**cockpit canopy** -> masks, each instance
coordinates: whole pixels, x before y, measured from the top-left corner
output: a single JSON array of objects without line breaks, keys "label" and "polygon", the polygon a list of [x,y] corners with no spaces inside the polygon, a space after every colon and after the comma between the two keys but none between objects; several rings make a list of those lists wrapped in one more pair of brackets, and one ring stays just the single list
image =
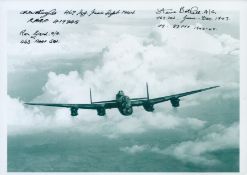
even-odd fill
[{"label": "cockpit canopy", "polygon": [[124,96],[124,92],[121,90],[116,94],[116,98],[118,98],[122,96]]}]

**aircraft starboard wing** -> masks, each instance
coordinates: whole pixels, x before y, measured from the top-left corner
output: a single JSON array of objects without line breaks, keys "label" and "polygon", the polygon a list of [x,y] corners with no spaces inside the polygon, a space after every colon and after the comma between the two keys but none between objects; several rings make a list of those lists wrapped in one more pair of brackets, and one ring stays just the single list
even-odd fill
[{"label": "aircraft starboard wing", "polygon": [[155,104],[171,100],[171,99],[178,98],[190,95],[204,91],[219,87],[220,86],[214,86],[206,88],[190,91],[186,92],[177,94],[175,94],[167,96],[160,97],[151,99],[147,99],[147,98],[143,100],[135,100],[131,101],[132,105],[135,106],[140,106],[147,102],[150,104],[154,105]]}]

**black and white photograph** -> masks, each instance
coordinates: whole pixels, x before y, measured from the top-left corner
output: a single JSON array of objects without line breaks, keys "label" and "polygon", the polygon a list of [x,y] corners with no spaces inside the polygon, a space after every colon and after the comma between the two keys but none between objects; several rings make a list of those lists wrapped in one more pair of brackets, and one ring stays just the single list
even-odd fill
[{"label": "black and white photograph", "polygon": [[241,51],[247,47],[241,47],[241,14],[239,8],[229,8],[222,6],[215,6],[211,3],[199,3],[137,2],[110,3],[109,1],[101,2],[83,2],[59,4],[55,3],[22,4],[18,7],[10,8],[5,12],[6,24],[6,97],[4,102],[7,138],[7,172],[166,172],[240,172],[240,133],[241,101],[240,93]]}]

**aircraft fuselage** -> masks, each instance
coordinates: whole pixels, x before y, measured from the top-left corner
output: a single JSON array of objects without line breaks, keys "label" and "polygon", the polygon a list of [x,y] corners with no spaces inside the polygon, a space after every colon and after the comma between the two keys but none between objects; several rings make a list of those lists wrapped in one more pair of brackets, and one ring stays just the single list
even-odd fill
[{"label": "aircraft fuselage", "polygon": [[133,113],[133,109],[130,98],[128,96],[124,95],[123,91],[119,91],[116,95],[116,99],[119,112],[123,115],[128,116],[132,114]]}]

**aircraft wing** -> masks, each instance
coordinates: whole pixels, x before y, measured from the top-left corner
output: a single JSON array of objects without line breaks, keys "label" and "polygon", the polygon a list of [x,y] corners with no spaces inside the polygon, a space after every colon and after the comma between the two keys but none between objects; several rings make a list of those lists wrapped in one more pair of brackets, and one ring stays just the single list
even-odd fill
[{"label": "aircraft wing", "polygon": [[145,98],[147,99],[141,100],[144,98],[140,98],[140,100],[136,99],[133,99],[133,102],[131,98],[131,101],[132,105],[135,106],[140,106],[147,102],[148,100],[149,104],[154,104],[152,105],[159,103],[171,100],[172,99],[177,99],[181,97],[188,96],[186,95],[191,95],[197,93],[208,90],[219,87],[220,86],[213,86],[211,87],[210,87],[202,89],[195,90],[187,92],[176,94],[171,95],[167,96],[160,97],[151,99]]},{"label": "aircraft wing", "polygon": [[50,103],[25,103],[23,104],[32,105],[44,106],[57,107],[71,108],[86,109],[97,109],[101,107],[104,107],[105,109],[116,108],[117,106],[116,102],[114,102],[114,99],[113,101],[97,102],[98,103],[86,104],[66,104]]}]

